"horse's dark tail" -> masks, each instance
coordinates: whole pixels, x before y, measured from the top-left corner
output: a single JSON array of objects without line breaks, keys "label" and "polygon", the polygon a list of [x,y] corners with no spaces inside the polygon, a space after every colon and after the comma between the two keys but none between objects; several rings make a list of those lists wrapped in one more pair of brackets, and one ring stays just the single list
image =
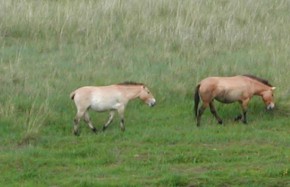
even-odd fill
[{"label": "horse's dark tail", "polygon": [[196,117],[198,113],[198,107],[200,100],[199,91],[200,85],[199,83],[196,87],[194,95],[194,102],[195,100],[194,107],[194,111]]},{"label": "horse's dark tail", "polygon": [[74,90],[70,95],[70,97],[73,101],[74,100],[75,92]]}]

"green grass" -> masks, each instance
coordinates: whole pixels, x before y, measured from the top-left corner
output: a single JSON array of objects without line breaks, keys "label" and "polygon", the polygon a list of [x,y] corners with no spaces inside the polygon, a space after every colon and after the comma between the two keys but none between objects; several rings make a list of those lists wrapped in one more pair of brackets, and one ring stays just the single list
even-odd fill
[{"label": "green grass", "polygon": [[[0,170],[0,184],[4,186],[255,186],[290,186],[290,156],[289,95],[290,21],[290,2],[269,0],[243,1],[235,0],[206,1],[200,0],[169,1],[157,0],[140,1],[132,0],[123,1],[113,0],[32,1],[2,0],[0,4]],[[105,133],[93,134],[85,124],[81,123],[81,137],[75,137],[72,133],[72,123],[75,112],[74,104],[69,98],[70,92],[78,87],[86,85],[105,85],[127,80],[146,83],[157,99],[157,106],[151,109],[138,101],[130,102],[125,113],[126,133],[120,132],[118,116]],[[197,82],[208,76],[226,76],[245,73],[259,76],[269,80],[277,89],[275,93],[276,109],[267,113],[260,98],[253,98],[249,105],[248,118],[249,125],[234,122],[233,118],[239,111],[238,104],[225,105],[217,103],[217,110],[225,122],[225,126],[218,126],[208,110],[204,113],[200,129],[195,126],[192,95]],[[107,113],[91,113],[95,126],[100,130],[108,117]]]}]

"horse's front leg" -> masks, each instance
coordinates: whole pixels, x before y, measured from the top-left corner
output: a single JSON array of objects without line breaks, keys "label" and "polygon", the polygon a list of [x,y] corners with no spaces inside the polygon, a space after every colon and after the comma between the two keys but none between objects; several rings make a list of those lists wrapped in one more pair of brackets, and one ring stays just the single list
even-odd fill
[{"label": "horse's front leg", "polygon": [[247,111],[242,111],[242,114],[237,115],[234,119],[236,121],[243,120],[241,121],[245,124],[247,124],[247,119],[246,115]]},{"label": "horse's front leg", "polygon": [[219,124],[223,124],[223,121],[222,120],[217,113],[215,108],[214,105],[213,101],[209,103],[210,109],[211,112],[218,122]]},{"label": "horse's front leg", "polygon": [[113,118],[115,113],[116,112],[112,110],[111,112],[110,110],[110,115],[108,120],[104,126],[103,127],[103,131],[107,129],[106,128],[110,125],[113,120]]},{"label": "horse's front leg", "polygon": [[249,100],[250,99],[247,99],[240,102],[240,103],[242,110],[242,114],[238,115],[235,119],[235,121],[242,120],[243,123],[246,124],[247,124],[247,108]]},{"label": "horse's front leg", "polygon": [[246,110],[244,111],[243,112],[243,117],[242,122],[245,124],[247,124],[247,114],[246,116],[247,112]]},{"label": "horse's front leg", "polygon": [[124,113],[125,107],[123,106],[121,107],[117,110],[121,120],[120,123],[120,127],[123,132],[125,131],[124,117]]}]

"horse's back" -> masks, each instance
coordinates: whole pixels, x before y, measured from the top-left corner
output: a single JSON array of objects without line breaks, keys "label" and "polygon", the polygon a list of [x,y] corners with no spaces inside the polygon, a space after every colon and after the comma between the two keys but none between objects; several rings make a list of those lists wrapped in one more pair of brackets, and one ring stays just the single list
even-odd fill
[{"label": "horse's back", "polygon": [[75,90],[74,92],[75,96],[79,96],[83,97],[85,96],[87,97],[91,95],[91,94],[95,89],[95,87],[91,86],[83,86],[85,87],[81,87]]},{"label": "horse's back", "polygon": [[206,100],[212,100],[210,99],[215,98],[218,100],[222,102],[229,103],[240,99],[240,98],[244,96],[248,96],[252,94],[250,91],[249,82],[241,76],[236,76],[232,77],[210,77],[203,79],[200,83],[200,87],[199,92],[203,99]]},{"label": "horse's back", "polygon": [[78,97],[90,99],[98,97],[102,98],[105,97],[113,97],[114,93],[118,92],[117,91],[114,85],[110,85],[112,86],[86,86],[79,88],[74,91],[75,95],[76,98],[76,96]]},{"label": "horse's back", "polygon": [[240,87],[245,85],[246,84],[247,84],[246,80],[242,77],[244,76],[235,76],[231,77],[208,77],[204,79],[200,82],[201,87],[207,88],[211,88],[211,90],[214,86],[214,88],[223,87]]}]

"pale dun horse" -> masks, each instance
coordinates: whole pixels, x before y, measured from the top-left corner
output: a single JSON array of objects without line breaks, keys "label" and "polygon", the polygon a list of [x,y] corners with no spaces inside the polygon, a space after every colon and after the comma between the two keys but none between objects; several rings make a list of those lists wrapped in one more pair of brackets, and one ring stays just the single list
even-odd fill
[{"label": "pale dun horse", "polygon": [[[274,108],[273,93],[274,87],[266,80],[257,77],[252,75],[238,75],[240,76],[228,77],[209,77],[202,80],[197,86],[195,92],[195,101],[194,110],[196,117],[197,126],[200,126],[201,117],[205,109],[209,106],[211,112],[218,122],[220,124],[224,123],[217,113],[214,104],[214,100],[224,103],[232,103],[237,101],[240,103],[242,110],[242,114],[238,115],[235,119],[235,121],[240,120],[246,124],[247,122],[247,116],[246,116],[248,104],[250,100],[254,95],[261,96],[268,110]],[[202,105],[198,109],[200,98],[202,101]]]},{"label": "pale dun horse", "polygon": [[116,110],[121,118],[120,126],[122,131],[125,131],[124,118],[124,112],[127,104],[131,99],[139,98],[151,107],[155,105],[156,101],[154,97],[151,93],[149,89],[143,83],[127,82],[121,83],[112,85],[94,87],[96,86],[87,86],[79,88],[71,93],[70,97],[74,102],[77,109],[77,113],[74,119],[74,127],[73,131],[75,135],[79,135],[79,121],[83,118],[93,132],[97,131],[93,125],[90,119],[88,111],[90,109],[100,112],[109,111],[109,118],[107,122],[102,126],[104,131],[112,121]]}]

